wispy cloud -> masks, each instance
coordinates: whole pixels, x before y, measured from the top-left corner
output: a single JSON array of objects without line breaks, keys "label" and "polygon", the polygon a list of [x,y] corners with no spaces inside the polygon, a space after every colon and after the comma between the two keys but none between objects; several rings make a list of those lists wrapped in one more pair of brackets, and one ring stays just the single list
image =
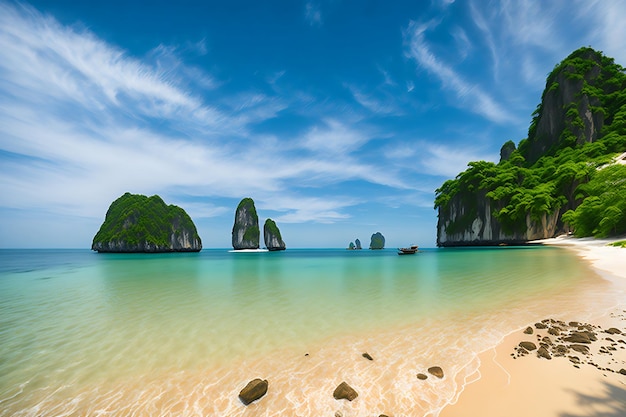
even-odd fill
[{"label": "wispy cloud", "polygon": [[354,98],[361,106],[367,109],[375,115],[384,115],[393,113],[400,114],[402,112],[395,103],[395,101],[386,98],[382,100],[377,98],[372,94],[367,94],[356,87],[351,85],[346,85]]},{"label": "wispy cloud", "polygon": [[308,1],[305,5],[305,18],[311,26],[322,26],[322,16],[319,4],[312,1]]},{"label": "wispy cloud", "polygon": [[[220,93],[222,83],[201,69],[186,65],[178,46],[157,45],[141,59],[103,41],[86,29],[67,27],[27,6],[12,7],[2,3],[0,7],[0,175],[0,194],[12,196],[1,203],[4,208],[29,209],[45,207],[50,212],[100,218],[110,201],[126,191],[169,196],[181,206],[188,194],[189,209],[197,218],[218,216],[226,212],[222,205],[205,201],[198,202],[196,197],[237,198],[255,193],[260,201],[269,201],[271,196],[282,195],[282,203],[276,207],[285,222],[309,221],[330,222],[347,217],[346,209],[356,201],[337,190],[323,198],[298,197],[309,188],[318,189],[345,181],[359,181],[403,189],[408,187],[395,171],[364,162],[355,156],[375,136],[375,128],[358,126],[359,116],[337,118],[322,116],[313,122],[311,128],[290,140],[251,133],[252,126],[274,118],[302,95],[294,94],[289,99],[257,91],[242,91],[226,94]],[[286,73],[282,70],[266,81],[270,87]],[[209,105],[203,93],[218,97]],[[206,53],[203,42],[196,53]]]},{"label": "wispy cloud", "polygon": [[493,97],[483,90],[480,86],[467,81],[449,65],[444,62],[432,52],[424,34],[435,24],[431,22],[421,24],[413,21],[409,25],[405,33],[408,45],[408,57],[415,60],[418,65],[426,70],[433,76],[437,77],[445,89],[453,92],[464,108],[469,110],[497,123],[511,122],[515,118],[508,112]]}]

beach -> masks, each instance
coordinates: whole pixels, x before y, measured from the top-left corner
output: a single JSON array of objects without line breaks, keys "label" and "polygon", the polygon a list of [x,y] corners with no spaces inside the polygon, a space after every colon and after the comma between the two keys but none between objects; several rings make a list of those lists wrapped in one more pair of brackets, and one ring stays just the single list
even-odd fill
[{"label": "beach", "polygon": [[[525,327],[511,334],[494,348],[484,352],[479,356],[480,364],[476,372],[464,385],[456,400],[441,411],[439,417],[476,416],[551,416],[558,417],[596,416],[617,417],[626,415],[626,296],[622,296],[619,305],[608,304],[589,319],[598,340],[584,345],[589,347],[589,353],[584,355],[572,350],[562,357],[541,358],[533,351],[521,357],[517,353],[520,342],[530,341],[539,346],[539,338],[546,337],[546,329],[536,329],[536,323],[528,323],[534,334],[524,333]],[[626,250],[606,245],[619,239],[580,239],[563,236],[537,242],[546,245],[554,245],[569,248],[591,264],[595,271],[626,295]],[[554,324],[547,320],[562,321],[557,325],[563,330],[573,330],[568,322],[580,320],[574,315],[570,317],[538,318],[546,320],[548,326]]]}]

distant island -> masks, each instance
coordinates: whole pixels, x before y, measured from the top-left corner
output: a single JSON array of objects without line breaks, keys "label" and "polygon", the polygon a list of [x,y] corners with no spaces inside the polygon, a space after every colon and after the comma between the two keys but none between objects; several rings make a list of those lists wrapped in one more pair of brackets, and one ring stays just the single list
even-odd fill
[{"label": "distant island", "polygon": [[371,237],[371,241],[370,244],[369,249],[373,250],[377,250],[384,249],[385,243],[385,239],[383,235],[379,232],[375,232]]},{"label": "distant island", "polygon": [[112,252],[123,253],[146,252],[150,253],[161,252],[196,252],[202,250],[202,244],[193,221],[183,209],[174,205],[167,205],[157,194],[150,197],[144,195],[132,194],[127,192],[112,203],[107,211],[104,222],[94,237],[91,249],[98,252]]},{"label": "distant island", "polygon": [[[236,210],[234,223],[232,231],[232,245],[235,250],[250,250],[259,249],[260,234],[259,221],[254,202],[252,198],[243,198],[240,202]],[[271,251],[276,251],[285,250],[286,246],[283,240],[279,229],[275,222],[271,219],[267,219],[264,225],[264,242],[267,249]]]},{"label": "distant island", "polygon": [[577,50],[556,66],[548,77],[541,101],[533,115],[527,137],[517,145],[511,140],[502,145],[499,164],[484,161],[470,162],[468,169],[436,190],[435,207],[438,211],[437,246],[523,244],[531,240],[548,238],[571,231],[576,235],[602,237],[626,233],[626,166],[624,162],[626,147],[626,71],[612,59],[588,47]]}]

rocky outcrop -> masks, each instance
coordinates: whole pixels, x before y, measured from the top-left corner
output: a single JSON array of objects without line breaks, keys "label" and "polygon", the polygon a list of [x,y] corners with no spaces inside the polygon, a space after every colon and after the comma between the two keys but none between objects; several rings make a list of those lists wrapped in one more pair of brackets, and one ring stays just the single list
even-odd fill
[{"label": "rocky outcrop", "polygon": [[471,162],[467,170],[461,173],[453,180],[446,181],[436,192],[435,206],[438,210],[437,239],[438,246],[467,246],[511,244],[525,244],[529,241],[552,237],[570,231],[570,226],[562,218],[570,210],[576,210],[587,196],[578,187],[591,179],[595,158],[623,150],[623,131],[622,103],[615,97],[623,97],[626,91],[626,78],[622,68],[611,59],[590,48],[580,48],[556,66],[547,79],[545,88],[528,130],[528,137],[520,141],[517,149],[512,141],[505,142],[500,151],[500,162],[496,164],[483,161]]},{"label": "rocky outcrop", "polygon": [[166,205],[162,199],[156,195],[150,197],[126,193],[111,204],[106,214],[104,222],[94,237],[91,249],[100,252],[132,253],[139,252],[155,253],[160,252],[196,252],[202,250],[202,244],[193,221],[182,208],[172,205]]},{"label": "rocky outcrop", "polygon": [[385,243],[385,239],[383,235],[379,232],[375,232],[371,237],[371,240],[370,244],[369,249],[374,250],[384,249]]},{"label": "rocky outcrop", "polygon": [[[580,145],[586,142],[593,142],[598,138],[605,121],[605,112],[595,110],[602,105],[599,98],[592,94],[593,88],[597,88],[601,78],[602,54],[588,48],[579,50],[565,61],[562,68],[558,68],[549,76],[536,119],[529,132],[528,142],[524,157],[529,162],[534,162],[556,145],[560,145],[562,141],[571,141],[571,146]],[[590,64],[583,71],[575,65],[571,58],[583,60]]]},{"label": "rocky outcrop", "polygon": [[257,378],[251,381],[240,391],[239,398],[244,405],[248,405],[253,402],[263,397],[267,393],[268,387],[268,381]]},{"label": "rocky outcrop", "polygon": [[266,219],[264,226],[264,240],[266,248],[271,251],[276,251],[285,250],[286,248],[285,242],[282,239],[280,231],[277,226],[275,222],[271,219]]},{"label": "rocky outcrop", "polygon": [[489,246],[505,244],[512,245],[520,245],[532,240],[541,239],[555,236],[560,231],[562,226],[558,221],[562,210],[556,210],[549,214],[543,214],[539,220],[533,219],[530,215],[526,215],[526,230],[522,232],[506,232],[502,225],[494,215],[494,211],[500,208],[482,192],[478,192],[471,196],[471,204],[468,204],[468,197],[460,194],[453,197],[447,207],[440,207],[437,226],[437,246]]},{"label": "rocky outcrop", "polygon": [[357,238],[355,241],[355,249],[359,250],[363,248],[362,247],[360,240]]},{"label": "rocky outcrop", "polygon": [[254,202],[251,198],[243,198],[239,204],[236,210],[234,223],[232,231],[232,245],[235,250],[250,249],[258,249],[259,247],[260,233],[257,213]]},{"label": "rocky outcrop", "polygon": [[335,389],[333,393],[333,397],[338,400],[343,399],[350,401],[354,400],[359,394],[349,385],[344,381]]}]

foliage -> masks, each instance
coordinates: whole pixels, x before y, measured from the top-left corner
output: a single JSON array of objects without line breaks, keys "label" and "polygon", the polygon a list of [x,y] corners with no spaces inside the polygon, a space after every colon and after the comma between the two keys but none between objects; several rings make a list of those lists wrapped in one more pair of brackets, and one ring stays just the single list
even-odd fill
[{"label": "foliage", "polygon": [[166,205],[162,199],[157,195],[149,197],[143,195],[131,194],[127,192],[112,203],[107,211],[104,222],[94,238],[92,243],[123,242],[131,246],[139,245],[144,242],[161,247],[170,247],[170,235],[184,229],[190,231],[194,239],[200,240],[194,223],[183,209],[174,205]]},{"label": "foliage", "polygon": [[563,216],[563,220],[571,226],[577,236],[588,236],[603,237],[620,234],[626,232],[626,165],[610,165],[598,171],[589,182],[580,186],[579,190],[585,198],[581,205],[574,210],[567,211]]},{"label": "foliage", "polygon": [[[435,192],[435,208],[440,208],[440,214],[451,210],[458,214],[455,219],[447,222],[446,230],[447,234],[455,234],[469,229],[477,214],[479,201],[489,200],[493,216],[498,219],[504,232],[510,235],[525,232],[527,216],[538,222],[542,216],[569,210],[562,218],[581,235],[606,235],[621,232],[626,214],[626,192],[622,187],[626,174],[622,168],[597,169],[608,163],[616,153],[626,151],[626,75],[622,67],[590,48],[581,48],[557,65],[548,77],[541,102],[533,114],[527,138],[520,141],[516,150],[510,140],[502,148],[510,152],[509,159],[503,158],[498,165],[486,161],[470,162],[467,169],[452,180],[445,181]],[[589,109],[594,113],[603,113],[604,123],[596,141],[591,144],[577,139],[584,126],[580,113],[579,101],[565,104],[563,109],[567,122],[556,145],[532,161],[527,160],[543,108],[544,98],[549,94],[558,94],[560,87],[558,80],[561,73],[567,78],[580,80],[581,90],[574,100],[580,100],[585,95],[593,105]]]},{"label": "foliage", "polygon": [[617,241],[610,244],[608,245],[610,246],[617,247],[626,248],[626,240],[620,240],[622,241]]}]

